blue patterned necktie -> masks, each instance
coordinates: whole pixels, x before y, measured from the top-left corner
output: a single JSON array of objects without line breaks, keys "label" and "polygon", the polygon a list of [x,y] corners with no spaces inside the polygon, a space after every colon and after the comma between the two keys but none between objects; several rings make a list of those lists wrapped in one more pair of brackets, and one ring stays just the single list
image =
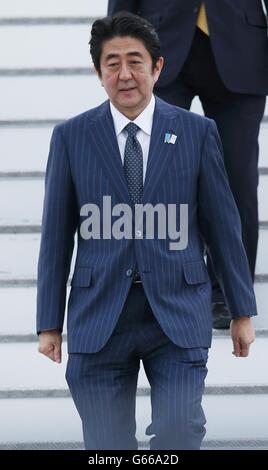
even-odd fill
[{"label": "blue patterned necktie", "polygon": [[124,156],[124,170],[129,190],[133,204],[141,203],[142,196],[143,190],[143,157],[141,145],[137,139],[136,135],[139,129],[137,125],[131,122],[124,127],[128,134],[125,147]]},{"label": "blue patterned necktie", "polygon": [[[135,123],[131,122],[125,126],[125,130],[127,131],[128,135],[126,142],[124,154],[124,170],[127,183],[133,204],[137,204],[141,203],[142,196],[143,192],[143,157],[141,145],[137,139],[136,135],[139,129],[139,127]],[[137,267],[135,265],[133,279],[135,280],[139,280],[139,275]]]}]

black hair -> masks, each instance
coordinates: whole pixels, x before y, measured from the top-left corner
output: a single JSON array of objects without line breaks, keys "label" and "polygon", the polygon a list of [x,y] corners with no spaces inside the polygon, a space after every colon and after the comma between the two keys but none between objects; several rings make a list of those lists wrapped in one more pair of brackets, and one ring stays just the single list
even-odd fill
[{"label": "black hair", "polygon": [[102,51],[102,47],[104,42],[115,37],[120,37],[129,36],[138,39],[142,42],[152,58],[152,69],[154,70],[156,64],[161,54],[160,43],[157,33],[151,23],[145,19],[137,15],[123,11],[116,14],[112,17],[105,17],[97,20],[93,23],[91,33],[91,38],[89,42],[90,48],[90,53],[95,67],[98,73],[101,74],[100,65],[100,59]]}]

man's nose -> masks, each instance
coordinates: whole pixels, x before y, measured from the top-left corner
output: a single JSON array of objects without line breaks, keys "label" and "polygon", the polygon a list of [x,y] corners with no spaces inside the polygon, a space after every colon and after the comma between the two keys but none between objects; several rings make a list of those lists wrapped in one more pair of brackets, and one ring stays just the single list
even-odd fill
[{"label": "man's nose", "polygon": [[132,76],[130,67],[126,64],[122,64],[120,69],[119,78],[121,80],[127,80],[131,78]]}]

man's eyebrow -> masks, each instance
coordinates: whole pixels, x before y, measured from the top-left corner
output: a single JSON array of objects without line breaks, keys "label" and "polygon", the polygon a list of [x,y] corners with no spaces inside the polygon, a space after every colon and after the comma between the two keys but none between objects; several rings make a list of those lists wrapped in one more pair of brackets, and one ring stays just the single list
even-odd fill
[{"label": "man's eyebrow", "polygon": [[141,54],[139,51],[132,51],[134,52],[130,52],[126,55],[133,56],[137,56],[141,58],[143,58],[142,52]]},{"label": "man's eyebrow", "polygon": [[[127,53],[127,56],[136,57],[144,58],[143,57],[143,55],[138,51],[135,51]],[[105,58],[106,61],[120,57],[118,56],[120,55],[115,53],[112,53],[108,54]]]}]

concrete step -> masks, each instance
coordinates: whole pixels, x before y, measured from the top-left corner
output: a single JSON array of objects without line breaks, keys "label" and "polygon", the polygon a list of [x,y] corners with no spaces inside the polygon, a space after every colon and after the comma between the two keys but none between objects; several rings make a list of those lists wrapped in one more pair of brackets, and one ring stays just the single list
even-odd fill
[{"label": "concrete step", "polygon": [[268,206],[267,202],[268,198],[268,184],[267,186],[268,180],[268,175],[261,175],[259,181],[258,192],[259,212],[259,220],[264,221],[268,220]]},{"label": "concrete step", "polygon": [[[24,443],[28,441],[35,445],[39,442],[64,441],[65,446],[71,441],[81,441],[82,437],[80,421],[71,399],[68,396],[64,376],[66,360],[66,344],[64,344],[64,363],[58,366],[36,352],[36,344],[0,344],[0,351],[1,357],[9,358],[6,363],[2,362],[0,366],[0,374],[5,385],[0,394],[0,411],[3,425],[0,431],[1,449],[10,446],[20,446],[20,442]],[[229,445],[235,440],[247,439],[252,441],[252,437],[263,441],[268,438],[266,425],[268,408],[268,375],[264,376],[267,353],[267,340],[263,338],[258,338],[252,348],[252,355],[246,360],[237,360],[230,354],[230,340],[223,336],[214,338],[208,366],[209,370],[206,393],[203,399],[203,404],[208,421],[207,428],[207,438],[213,447],[212,440],[229,439]],[[142,366],[139,377],[139,390],[137,398],[137,436],[140,441],[148,441],[148,437],[144,435],[144,430],[150,422],[150,398],[147,379]],[[249,376],[251,384],[261,383],[266,385],[256,386],[249,385]],[[56,428],[52,423],[51,416],[54,422],[61,423]],[[240,384],[236,386],[227,385],[231,383]],[[21,388],[25,383],[25,388]],[[55,386],[59,388],[53,390]]]},{"label": "concrete step", "polygon": [[[268,272],[268,226],[267,229],[261,229],[259,232],[259,240],[257,257],[256,270],[256,274],[261,274],[267,272]],[[267,181],[268,183],[268,179],[267,177]]]},{"label": "concrete step", "polygon": [[[44,172],[46,167],[50,139],[52,132],[52,126],[36,126],[38,121],[34,123],[36,127],[17,127],[13,126],[7,127],[0,127],[0,132],[1,146],[3,150],[5,158],[2,158],[0,162],[0,176],[4,175],[8,176],[7,172],[17,172],[20,174],[23,172]],[[261,125],[260,136],[260,167],[266,167],[265,170],[267,174],[268,162],[268,126],[266,123]]]},{"label": "concrete step", "polygon": [[44,179],[31,179],[19,180],[15,178],[12,180],[0,180],[0,210],[2,221],[2,225],[16,225],[20,224],[29,225],[40,224],[41,222],[44,193]]},{"label": "concrete step", "polygon": [[256,328],[264,328],[268,327],[268,307],[267,309],[268,303],[268,284],[255,282],[254,287],[257,303],[258,312],[258,316],[254,318],[254,324]]},{"label": "concrete step", "polygon": [[[260,130],[259,139],[259,165],[262,167],[267,167],[268,165],[268,122],[263,120]],[[267,117],[266,115],[265,120]]]},{"label": "concrete step", "polygon": [[[0,134],[1,142],[5,157],[0,160],[0,175],[9,172],[40,172],[45,170],[47,159],[50,138],[52,131],[52,127],[51,120],[47,121],[43,120],[38,120],[28,121],[22,120],[19,127],[15,125],[13,119],[13,125],[2,127],[0,119]],[[260,166],[268,168],[268,123],[263,123],[260,130]],[[197,98],[194,102],[193,110],[203,113],[198,104]]]},{"label": "concrete step", "polygon": [[28,119],[42,119],[46,118],[53,119],[64,119],[80,113],[98,105],[107,98],[104,88],[98,82],[98,78],[93,74],[88,76],[71,76],[29,77],[0,77],[1,101],[2,112],[1,113],[1,120]]},{"label": "concrete step", "polygon": [[[0,226],[13,225],[31,225],[40,224],[41,222],[44,194],[44,179],[39,177],[34,178],[30,177],[20,178],[15,177],[13,178],[4,178],[0,179]],[[268,174],[261,174],[259,182],[259,221],[268,221],[268,206],[267,202],[268,198]],[[6,201],[10,201],[7,205]]]},{"label": "concrete step", "polygon": [[[0,296],[0,312],[8,312],[8,315],[0,315],[0,335],[29,335],[34,334],[35,330],[36,298],[36,287],[24,287],[13,284],[12,287],[1,287]],[[268,283],[255,283],[255,290],[258,306],[258,316],[254,318],[254,323],[256,328],[268,328],[268,312],[267,308],[268,302]],[[67,297],[69,294],[69,287],[67,290]]]},{"label": "concrete step", "polygon": [[[65,341],[63,344],[63,359],[61,364],[56,364],[37,352],[38,343],[37,338],[35,343],[0,343],[0,357],[5,358],[0,363],[1,391],[30,391],[32,390],[41,391],[66,390],[65,373],[67,358],[67,345]],[[258,394],[267,394],[268,378],[267,358],[268,352],[268,344],[267,337],[257,337],[254,343],[251,347],[251,351],[249,357],[245,359],[240,358],[235,358],[232,353],[232,343],[230,337],[214,335],[213,342],[209,353],[208,372],[206,383],[206,387],[236,387],[237,393],[239,393],[238,386],[251,387],[248,392]],[[149,384],[141,362],[138,383],[140,389],[148,388]],[[257,386],[266,386],[257,390]],[[232,388],[230,393],[235,393]],[[251,386],[255,386],[254,391]],[[246,393],[244,388],[242,393]],[[223,390],[225,394],[228,390]],[[217,395],[221,392],[218,390]]]},{"label": "concrete step", "polygon": [[[1,335],[8,335],[12,334],[19,335],[27,335],[35,333],[36,298],[36,287],[16,287],[8,288],[1,288],[0,295],[0,312],[8,312],[8,315],[1,314],[0,319],[0,329]],[[69,294],[69,287],[68,289],[68,296]]]},{"label": "concrete step", "polygon": [[[3,69],[10,69],[10,73],[16,74],[17,73],[21,75],[22,71],[15,71],[20,68],[28,70],[32,68],[48,68],[57,69],[63,67],[71,69],[75,67],[83,67],[88,69],[91,62],[88,42],[92,25],[90,21],[79,24],[55,24],[45,25],[27,24],[18,26],[16,24],[0,28],[0,43],[9,45],[8,55],[3,47],[0,54],[0,64],[1,62],[0,75],[9,72]],[[62,44],[68,53],[63,55]],[[20,49],[15,45],[20,44]],[[54,47],[50,47],[52,43]]]},{"label": "concrete step", "polygon": [[41,2],[39,6],[35,0],[24,0],[23,4],[17,0],[9,0],[9,2],[5,2],[1,8],[0,18],[4,18],[47,17],[60,16],[58,17],[68,16],[66,17],[81,16],[87,17],[90,15],[105,15],[107,7],[107,0],[98,0],[98,2],[94,2],[85,0],[76,0],[76,3],[70,2],[63,0],[57,0],[57,2],[50,0],[46,0],[46,2]]},{"label": "concrete step", "polygon": [[[6,399],[0,400],[0,411],[2,425],[0,431],[0,443],[24,442],[73,441],[82,441],[82,433],[80,419],[71,398],[43,398],[38,399]],[[252,395],[248,396],[238,395],[236,396],[204,396],[203,405],[207,420],[207,430],[206,439],[211,440],[217,440],[228,439],[229,441],[239,439],[249,439],[268,440],[267,422],[268,418],[268,395]],[[151,407],[149,397],[138,397],[136,401],[136,414],[137,430],[136,435],[139,441],[148,442],[148,438],[145,434],[145,430],[151,421]]]},{"label": "concrete step", "polygon": [[[98,105],[105,100],[107,96],[103,87],[101,87],[96,75],[52,76],[16,76],[12,77],[8,76],[4,76],[0,77],[0,83],[2,95],[2,109],[5,111],[1,113],[0,118],[2,125],[4,121],[46,119],[65,119]],[[193,104],[192,110],[197,112],[201,109],[197,98]]]},{"label": "concrete step", "polygon": [[[81,425],[72,401],[68,396],[64,376],[66,357],[66,345],[64,345],[64,360],[62,365],[55,364],[36,352],[36,345],[30,344],[9,344],[0,346],[0,355],[9,359],[6,364],[1,363],[0,374],[8,386],[1,390],[0,397],[0,410],[3,425],[0,434],[1,449],[14,446],[26,448],[28,440],[34,446],[41,446],[40,442],[63,441],[62,445],[69,446],[68,441],[82,441]],[[252,355],[246,360],[236,360],[230,353],[230,342],[225,336],[214,338],[213,347],[210,354],[206,393],[203,399],[203,404],[207,419],[207,442],[204,446],[211,447],[220,446],[214,440],[228,439],[229,444],[221,443],[220,447],[249,447],[254,444],[241,443],[241,439],[250,440],[252,436],[260,442],[265,446],[264,440],[268,438],[266,422],[268,417],[268,376],[264,377],[262,372],[266,370],[267,341],[261,338],[257,339],[252,349]],[[137,437],[145,446],[148,437],[144,435],[144,430],[150,422],[150,398],[147,380],[142,366],[139,378],[139,392],[137,398]],[[267,385],[248,385],[250,376],[251,384],[265,381]],[[240,382],[239,386],[229,386],[235,381]],[[52,423],[51,416],[54,422],[61,423],[56,428]],[[58,387],[57,391],[51,387],[52,383]],[[17,388],[18,383],[20,387],[26,384],[25,389]],[[227,376],[229,382],[223,382]],[[220,378],[220,385],[215,385]],[[40,388],[29,388],[36,387],[37,382]],[[22,426],[15,425],[19,422]],[[245,367],[247,362],[249,367]]]},{"label": "concrete step", "polygon": [[[201,447],[204,450],[268,450],[268,441],[264,439],[256,439],[237,439],[231,440],[227,439],[219,440],[211,440],[205,439]],[[84,450],[84,446],[82,441],[78,442],[73,441],[65,442],[58,442],[18,442],[0,443],[0,450]],[[144,451],[149,450],[149,445],[147,441],[140,441],[138,449]]]},{"label": "concrete step", "polygon": [[[0,389],[0,399],[29,399],[52,398],[67,398],[72,397],[68,388],[52,389],[28,389]],[[204,395],[232,395],[230,396],[239,395],[268,395],[268,385],[223,385],[217,386],[213,385],[209,385],[205,387]],[[150,397],[151,393],[150,387],[149,386],[145,388],[137,388],[137,397]]]},{"label": "concrete step", "polygon": [[[0,257],[1,261],[0,280],[27,279],[36,279],[37,264],[40,245],[40,234],[24,233],[26,234],[4,234],[0,234]],[[261,229],[260,231],[258,251],[257,274],[268,274],[268,229]],[[73,264],[75,260],[73,256]],[[18,259],[21,261],[18,263]]]},{"label": "concrete step", "polygon": [[48,154],[50,138],[52,133],[52,127],[26,127],[18,128],[10,126],[12,127],[0,127],[0,134],[3,157],[0,162],[0,175],[10,172],[43,172],[45,171]]},{"label": "concrete step", "polygon": [[[40,245],[40,234],[33,234],[14,235],[10,235],[0,234],[0,257],[1,261],[0,280],[5,279],[9,280],[14,279],[36,279],[38,257]],[[75,256],[74,252],[72,266],[74,266]]]},{"label": "concrete step", "polygon": [[[37,266],[36,262],[38,257],[38,253],[40,244],[40,236],[30,234],[28,235],[0,235],[0,249],[1,267],[0,276],[6,279],[10,279],[17,277],[18,279],[36,277],[37,273]],[[16,276],[13,275],[14,269],[17,274]]]}]

